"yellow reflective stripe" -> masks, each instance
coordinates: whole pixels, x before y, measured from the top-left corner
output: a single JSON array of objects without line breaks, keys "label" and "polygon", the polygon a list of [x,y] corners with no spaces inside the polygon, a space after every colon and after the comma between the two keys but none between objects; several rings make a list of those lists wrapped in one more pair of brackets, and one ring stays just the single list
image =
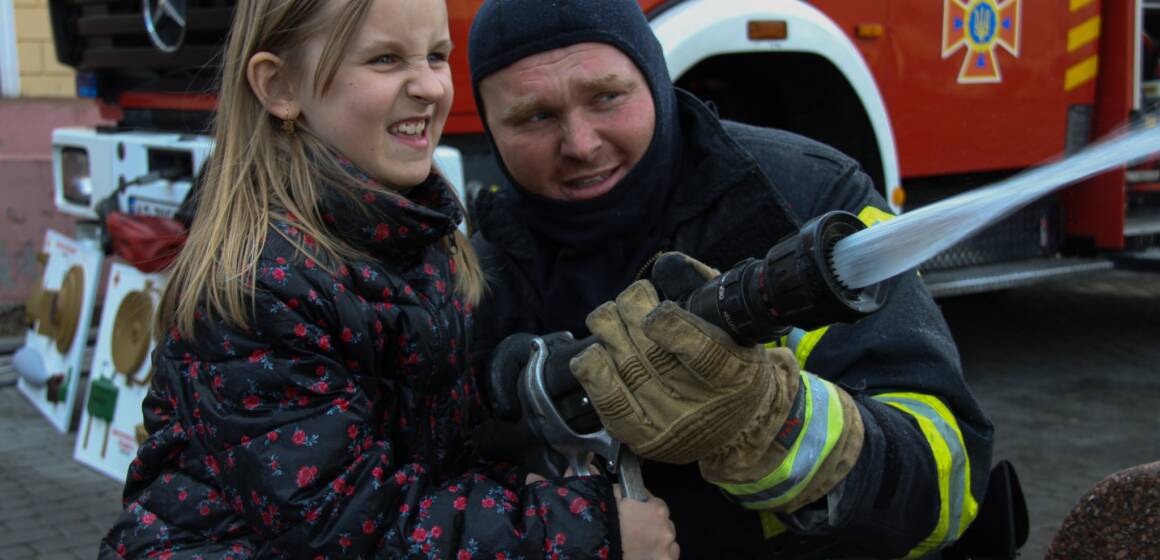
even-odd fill
[{"label": "yellow reflective stripe", "polygon": [[758,513],[762,526],[764,539],[769,539],[785,532],[788,531],[788,528],[773,511],[760,511]]},{"label": "yellow reflective stripe", "polygon": [[1094,0],[1070,0],[1069,6],[1069,10],[1073,12],[1078,10],[1094,2]]},{"label": "yellow reflective stripe", "polygon": [[805,406],[802,432],[788,451],[787,456],[775,470],[756,482],[736,484],[722,483],[717,485],[731,494],[739,495],[757,493],[786,480],[793,465],[793,459],[798,453],[809,427],[813,425],[812,420],[814,408],[811,385],[808,381],[806,372],[800,372],[801,379],[805,392],[804,398]]},{"label": "yellow reflective stripe", "polygon": [[893,219],[897,216],[873,206],[867,206],[859,212],[857,217],[868,227],[874,226],[878,223]]},{"label": "yellow reflective stripe", "polygon": [[809,357],[818,343],[828,330],[830,326],[826,326],[812,331],[806,332],[794,350],[795,358],[800,366],[804,368]]},{"label": "yellow reflective stripe", "polygon": [[782,337],[777,345],[771,344],[767,345],[767,348],[772,348],[780,346],[786,347],[793,351],[795,359],[801,368],[805,369],[807,360],[818,343],[828,330],[828,326],[811,331],[807,331],[797,328],[793,328],[789,334]]},{"label": "yellow reflective stripe", "polygon": [[1068,31],[1068,43],[1067,48],[1068,52],[1072,52],[1096,40],[1100,34],[1100,17],[1096,15]]},{"label": "yellow reflective stripe", "polygon": [[905,558],[919,558],[935,550],[947,540],[950,512],[949,495],[951,458],[945,442],[938,434],[931,421],[904,405],[891,401],[889,404],[910,414],[917,420],[921,430],[928,442],[936,461],[939,481],[939,517],[934,531],[920,542],[918,546],[911,550]]},{"label": "yellow reflective stripe", "polygon": [[892,393],[873,395],[874,399],[904,411],[915,419],[928,443],[936,463],[939,482],[939,520],[931,534],[918,544],[905,558],[918,558],[958,539],[977,515],[978,505],[971,493],[969,460],[959,427],[953,415],[943,402],[933,396],[915,393]]},{"label": "yellow reflective stripe", "polygon": [[[803,429],[779,467],[758,481],[738,484],[718,483],[719,487],[731,494],[738,504],[747,509],[771,509],[786,504],[798,496],[808,485],[832,450],[844,428],[844,420],[839,396],[834,385],[813,375],[802,372],[802,382],[806,392],[806,406]],[[814,419],[814,411],[824,415]]]},{"label": "yellow reflective stripe", "polygon": [[1093,55],[1068,68],[1065,73],[1065,91],[1070,91],[1095,78],[1098,73],[1098,55]]}]

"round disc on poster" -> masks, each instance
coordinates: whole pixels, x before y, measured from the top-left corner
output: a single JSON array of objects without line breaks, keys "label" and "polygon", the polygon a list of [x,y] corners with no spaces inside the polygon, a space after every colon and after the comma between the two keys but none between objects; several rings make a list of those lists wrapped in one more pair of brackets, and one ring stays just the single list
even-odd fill
[{"label": "round disc on poster", "polygon": [[141,366],[150,346],[150,325],[153,313],[152,300],[145,291],[132,291],[122,301],[114,318],[112,344],[112,359],[116,371],[125,375],[130,385],[137,381],[132,376]]},{"label": "round disc on poster", "polygon": [[25,321],[30,327],[38,321],[43,321],[45,317],[40,314],[43,308],[42,299],[43,301],[45,293],[44,286],[44,271],[47,261],[47,253],[38,253],[39,271],[36,281],[26,299],[25,306]]},{"label": "round disc on poster", "polygon": [[62,354],[67,354],[72,346],[81,313],[84,294],[84,270],[79,266],[73,265],[67,272],[53,303],[50,321],[54,324],[52,329],[58,351]]}]

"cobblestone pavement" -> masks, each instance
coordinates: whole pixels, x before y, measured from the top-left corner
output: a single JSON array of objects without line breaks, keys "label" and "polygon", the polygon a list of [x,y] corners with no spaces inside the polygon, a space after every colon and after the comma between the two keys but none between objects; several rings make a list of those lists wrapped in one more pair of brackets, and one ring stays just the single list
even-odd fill
[{"label": "cobblestone pavement", "polygon": [[1108,474],[1131,466],[1160,460],[1160,323],[1160,274],[1113,272],[1003,292],[939,301],[961,351],[968,382],[996,427],[995,457],[1011,460],[1018,472],[1030,508],[1031,534],[1024,558],[1042,558],[1059,523],[1085,491]]},{"label": "cobblestone pavement", "polygon": [[[1114,272],[992,294],[941,300],[941,305],[960,346],[969,383],[997,427],[996,457],[1010,459],[1018,470],[1031,509],[1031,537],[1022,557],[1041,559],[1057,526],[1082,493],[1108,474],[1127,467],[1160,459],[1160,443],[1155,435],[1160,427],[1160,275]],[[49,426],[12,386],[2,386],[14,379],[0,355],[0,541],[0,559],[45,558],[94,558],[98,541],[119,509],[121,485],[75,462],[71,456],[74,435],[62,436]]]},{"label": "cobblestone pavement", "polygon": [[4,356],[0,366],[0,474],[0,559],[15,560],[27,558],[86,559],[96,558],[98,542],[120,509],[121,484],[73,460],[72,453],[76,433],[62,435],[53,428],[13,385],[15,377],[7,363],[10,356]]}]

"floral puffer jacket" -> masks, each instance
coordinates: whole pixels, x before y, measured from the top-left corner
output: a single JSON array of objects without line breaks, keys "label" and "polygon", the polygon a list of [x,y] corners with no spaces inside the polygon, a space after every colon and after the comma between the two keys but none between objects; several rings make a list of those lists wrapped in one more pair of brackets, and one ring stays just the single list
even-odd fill
[{"label": "floral puffer jacket", "polygon": [[445,182],[434,176],[401,199],[368,193],[358,202],[326,202],[323,216],[345,240],[380,259],[326,266],[301,254],[287,238],[309,248],[313,242],[288,221],[271,229],[259,265],[253,316],[248,330],[201,316],[191,339],[171,331],[155,351],[153,384],[143,407],[148,437],[128,473],[124,511],[101,544],[101,558],[514,558],[619,556],[618,524],[609,482],[596,476],[526,484],[519,468],[479,463],[466,436],[481,409],[469,358],[470,309],[453,290],[454,265],[442,242],[461,218]]}]

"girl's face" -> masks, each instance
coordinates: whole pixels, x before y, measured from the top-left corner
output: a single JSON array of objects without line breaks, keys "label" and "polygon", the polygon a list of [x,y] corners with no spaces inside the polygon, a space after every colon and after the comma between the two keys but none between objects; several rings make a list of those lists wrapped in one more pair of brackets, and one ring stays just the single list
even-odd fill
[{"label": "girl's face", "polygon": [[326,37],[314,37],[305,46],[305,71],[298,88],[302,122],[316,135],[371,176],[389,186],[403,188],[419,184],[430,174],[433,154],[451,107],[453,89],[448,59],[452,47],[444,0],[372,0],[365,19],[355,34],[327,92],[319,97],[313,88],[313,70],[318,67]]}]

